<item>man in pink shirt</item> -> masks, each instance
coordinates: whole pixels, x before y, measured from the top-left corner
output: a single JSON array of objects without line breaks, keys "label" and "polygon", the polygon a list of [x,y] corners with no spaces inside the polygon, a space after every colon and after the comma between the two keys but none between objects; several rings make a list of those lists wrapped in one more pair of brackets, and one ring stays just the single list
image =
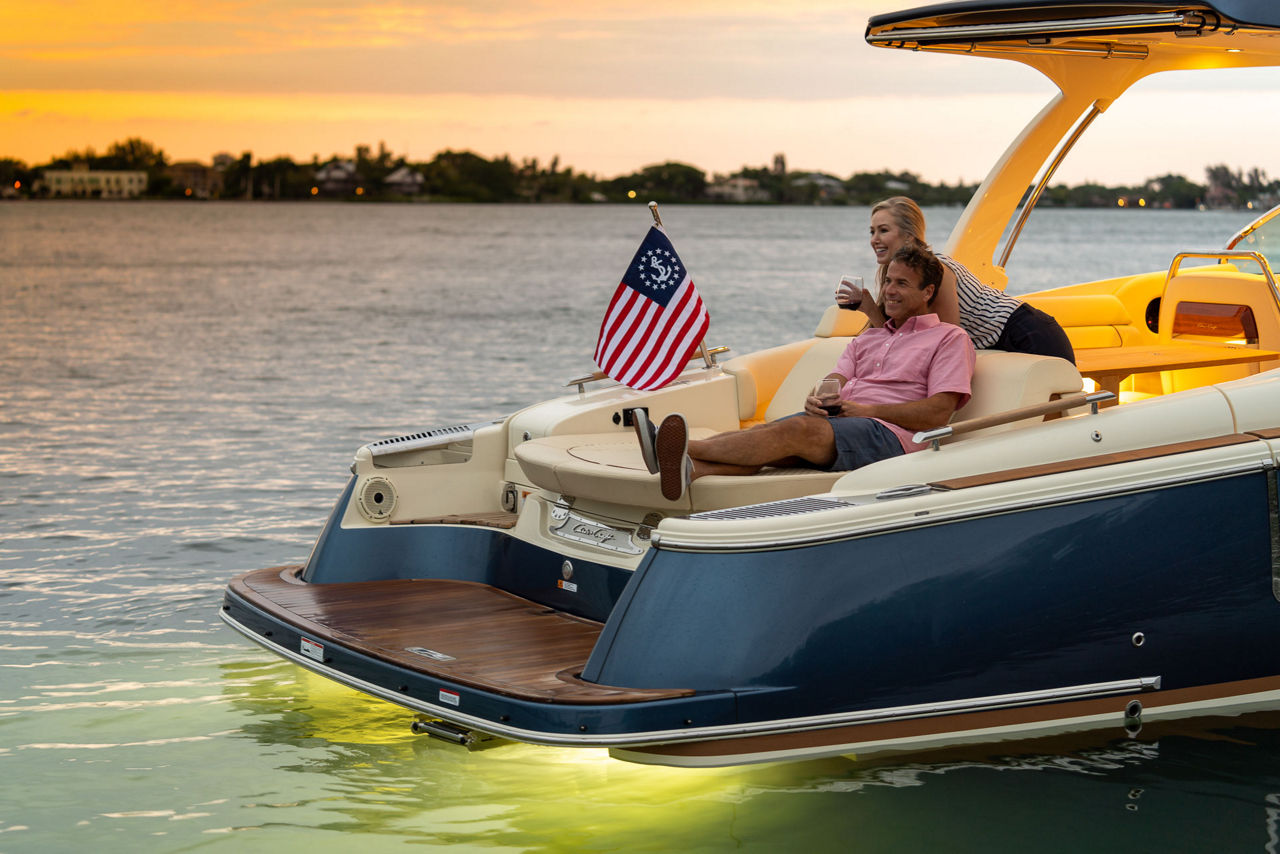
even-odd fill
[{"label": "man in pink shirt", "polygon": [[687,425],[679,414],[668,415],[655,433],[645,420],[637,418],[637,431],[648,467],[660,475],[663,497],[676,501],[693,479],[707,475],[751,475],[766,466],[806,465],[832,471],[848,470],[925,447],[911,441],[915,432],[943,426],[970,395],[970,382],[976,359],[969,337],[960,327],[940,321],[930,308],[942,276],[941,264],[927,249],[911,246],[898,250],[887,268],[881,291],[888,323],[882,328],[869,328],[852,340],[828,376],[841,382],[840,412],[829,416],[816,396],[809,395],[803,412],[745,430],[724,433],[702,440],[687,440]]}]

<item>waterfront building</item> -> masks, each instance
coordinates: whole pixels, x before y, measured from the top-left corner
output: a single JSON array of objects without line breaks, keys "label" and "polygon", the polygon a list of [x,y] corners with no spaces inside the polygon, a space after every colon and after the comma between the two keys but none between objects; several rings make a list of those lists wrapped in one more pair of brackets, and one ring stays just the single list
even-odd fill
[{"label": "waterfront building", "polygon": [[138,197],[147,189],[148,177],[145,171],[90,170],[87,164],[76,164],[69,170],[44,170],[40,190],[52,197],[82,197],[116,199]]},{"label": "waterfront building", "polygon": [[327,195],[345,195],[350,194],[358,190],[362,179],[354,162],[349,160],[333,160],[320,167],[315,173],[314,178],[319,191]]},{"label": "waterfront building", "polygon": [[421,194],[425,183],[425,179],[422,174],[406,165],[402,165],[389,174],[384,180],[384,185],[387,190],[401,195],[412,196]]},{"label": "waterfront building", "polygon": [[770,200],[769,193],[759,186],[759,182],[755,179],[739,176],[720,178],[709,185],[706,192],[708,197],[720,201],[740,203],[759,202],[765,202]]},{"label": "waterfront building", "polygon": [[221,195],[224,183],[224,171],[195,161],[178,161],[166,167],[165,173],[173,182],[174,187],[189,197],[203,199],[216,198]]},{"label": "waterfront building", "polygon": [[815,172],[809,172],[792,179],[790,183],[793,188],[797,188],[809,194],[811,200],[817,202],[823,202],[843,199],[848,195],[843,181],[833,176]]}]

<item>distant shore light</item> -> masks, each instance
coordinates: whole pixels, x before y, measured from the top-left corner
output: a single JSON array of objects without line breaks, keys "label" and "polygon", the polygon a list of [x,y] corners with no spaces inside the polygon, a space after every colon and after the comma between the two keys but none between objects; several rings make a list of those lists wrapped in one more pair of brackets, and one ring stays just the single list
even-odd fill
[{"label": "distant shore light", "polygon": [[629,190],[627,194],[628,198],[632,199],[636,198],[637,194],[635,190]]}]

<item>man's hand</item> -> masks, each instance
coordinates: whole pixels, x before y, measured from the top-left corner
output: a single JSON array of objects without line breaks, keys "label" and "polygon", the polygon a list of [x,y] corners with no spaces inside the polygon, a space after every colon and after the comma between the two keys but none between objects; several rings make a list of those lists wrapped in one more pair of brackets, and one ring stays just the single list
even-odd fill
[{"label": "man's hand", "polygon": [[844,400],[840,400],[841,410],[838,414],[829,414],[822,406],[822,401],[816,396],[811,394],[805,399],[804,413],[824,418],[833,417],[840,417],[849,414],[848,409],[851,401]]},{"label": "man's hand", "polygon": [[909,430],[917,431],[933,429],[947,424],[955,411],[961,398],[961,394],[950,392],[941,392],[922,400],[892,404],[860,404],[854,401],[845,400],[841,415],[879,418]]}]

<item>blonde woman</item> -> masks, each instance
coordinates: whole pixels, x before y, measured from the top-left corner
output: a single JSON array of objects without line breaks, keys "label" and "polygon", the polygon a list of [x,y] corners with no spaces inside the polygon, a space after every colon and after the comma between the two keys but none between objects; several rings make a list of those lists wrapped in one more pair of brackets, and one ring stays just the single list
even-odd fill
[{"label": "blonde woman", "polygon": [[[946,255],[936,254],[945,271],[933,307],[940,320],[958,325],[968,333],[975,347],[1061,357],[1074,363],[1074,353],[1066,334],[1052,316],[982,283],[963,265]],[[870,244],[878,263],[876,282],[882,282],[888,262],[899,248],[912,243],[927,247],[924,214],[912,199],[900,196],[879,202],[871,209]],[[868,315],[872,326],[881,327],[885,321],[883,307],[875,303],[866,289],[857,295],[843,288],[836,293],[836,301],[844,307],[860,309]]]}]

